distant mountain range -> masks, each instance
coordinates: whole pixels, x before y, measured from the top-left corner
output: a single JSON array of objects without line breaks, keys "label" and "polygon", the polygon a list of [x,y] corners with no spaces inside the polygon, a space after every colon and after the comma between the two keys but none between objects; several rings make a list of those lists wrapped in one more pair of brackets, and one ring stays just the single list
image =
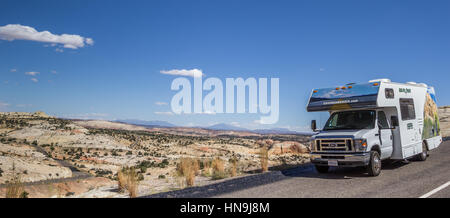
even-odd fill
[{"label": "distant mountain range", "polygon": [[286,128],[273,128],[269,129],[256,129],[252,131],[261,134],[298,134],[298,132],[290,130]]},{"label": "distant mountain range", "polygon": [[165,121],[148,121],[132,119],[128,119],[124,120],[116,120],[115,122],[125,123],[130,124],[141,126],[150,127],[176,127],[175,125]]},{"label": "distant mountain range", "polygon": [[252,130],[227,124],[223,123],[219,123],[208,127],[203,127],[206,129],[214,130],[231,131],[243,131],[252,132],[260,134],[302,134],[309,135],[313,133],[307,132],[299,132],[290,130],[286,128],[280,128],[262,129],[258,129]]},{"label": "distant mountain range", "polygon": [[220,124],[211,125],[213,126],[204,127],[205,129],[216,130],[234,131],[251,131],[247,129],[223,123],[218,123]]},{"label": "distant mountain range", "polygon": [[[210,130],[223,131],[240,131],[251,132],[259,134],[311,134],[308,132],[299,132],[290,130],[286,128],[280,128],[262,129],[258,129],[252,130],[224,123],[217,124],[205,127],[193,127],[196,128],[201,128]],[[153,128],[156,127],[162,128],[179,127],[175,125],[165,121],[148,121],[132,119],[127,119],[125,120],[115,120],[115,122],[125,123],[135,125]]]}]

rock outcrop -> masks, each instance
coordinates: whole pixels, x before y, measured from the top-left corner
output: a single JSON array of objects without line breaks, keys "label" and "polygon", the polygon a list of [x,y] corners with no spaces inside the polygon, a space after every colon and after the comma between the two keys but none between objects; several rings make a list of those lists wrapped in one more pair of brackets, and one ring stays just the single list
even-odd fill
[{"label": "rock outcrop", "polygon": [[450,137],[450,106],[442,106],[438,108],[440,124],[441,133],[443,137]]}]

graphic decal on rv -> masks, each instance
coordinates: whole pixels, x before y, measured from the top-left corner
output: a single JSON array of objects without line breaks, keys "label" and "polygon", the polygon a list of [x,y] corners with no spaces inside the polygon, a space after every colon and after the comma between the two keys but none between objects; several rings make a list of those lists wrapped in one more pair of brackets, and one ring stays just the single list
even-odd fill
[{"label": "graphic decal on rv", "polygon": [[336,88],[332,88],[314,89],[307,107],[308,112],[309,111],[334,110],[356,108],[359,108],[371,106],[375,107],[379,88],[379,86],[372,83],[365,84],[354,84]]},{"label": "graphic decal on rv", "polygon": [[434,90],[435,89],[431,87],[427,89],[426,100],[424,107],[424,122],[422,136],[423,139],[427,139],[436,136],[440,135],[440,125],[438,116],[438,112]]},{"label": "graphic decal on rv", "polygon": [[411,89],[407,88],[399,88],[399,92],[402,92],[408,94],[406,93],[411,93]]}]

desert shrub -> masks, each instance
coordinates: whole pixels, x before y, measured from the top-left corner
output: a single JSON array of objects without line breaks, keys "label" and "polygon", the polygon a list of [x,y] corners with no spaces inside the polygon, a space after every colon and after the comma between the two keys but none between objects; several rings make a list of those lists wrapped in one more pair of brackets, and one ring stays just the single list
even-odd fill
[{"label": "desert shrub", "polygon": [[157,165],[161,168],[165,168],[168,164],[169,166],[169,162],[168,159],[165,159],[160,163]]},{"label": "desert shrub", "polygon": [[117,179],[118,177],[118,188],[120,192],[124,192],[126,189],[129,193],[129,197],[133,198],[137,196],[138,183],[139,179],[138,173],[136,171],[134,167],[122,167],[118,172]]},{"label": "desert shrub", "polygon": [[162,174],[158,176],[158,179],[165,179],[166,177],[166,176]]},{"label": "desert shrub", "polygon": [[144,179],[144,177],[142,173],[139,173],[138,176],[138,181],[143,181]]},{"label": "desert shrub", "polygon": [[24,191],[20,194],[19,198],[28,198],[29,193],[25,191]]},{"label": "desert shrub", "polygon": [[226,177],[225,169],[224,165],[224,161],[218,157],[212,161],[211,165],[212,171],[213,169],[212,178],[213,180],[222,179]]},{"label": "desert shrub", "polygon": [[264,172],[268,171],[268,161],[269,157],[268,150],[266,147],[261,147],[259,154],[261,167],[262,172]]},{"label": "desert shrub", "polygon": [[103,177],[107,176],[111,174],[112,174],[114,173],[110,170],[100,169],[94,169],[95,173],[97,177]]},{"label": "desert shrub", "polygon": [[192,158],[181,158],[180,161],[177,166],[177,174],[180,176],[185,178],[186,185],[189,187],[194,185],[195,177],[196,176],[199,169],[199,165],[198,161]]}]

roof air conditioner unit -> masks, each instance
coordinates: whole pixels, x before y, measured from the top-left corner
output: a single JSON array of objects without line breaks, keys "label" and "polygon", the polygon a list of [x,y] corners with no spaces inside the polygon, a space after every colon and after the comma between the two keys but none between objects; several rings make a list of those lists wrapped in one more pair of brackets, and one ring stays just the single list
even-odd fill
[{"label": "roof air conditioner unit", "polygon": [[383,78],[379,79],[374,79],[369,81],[369,83],[376,82],[391,82],[391,80],[386,78]]},{"label": "roof air conditioner unit", "polygon": [[417,84],[423,87],[426,87],[427,89],[428,85],[424,83],[421,83]]}]

